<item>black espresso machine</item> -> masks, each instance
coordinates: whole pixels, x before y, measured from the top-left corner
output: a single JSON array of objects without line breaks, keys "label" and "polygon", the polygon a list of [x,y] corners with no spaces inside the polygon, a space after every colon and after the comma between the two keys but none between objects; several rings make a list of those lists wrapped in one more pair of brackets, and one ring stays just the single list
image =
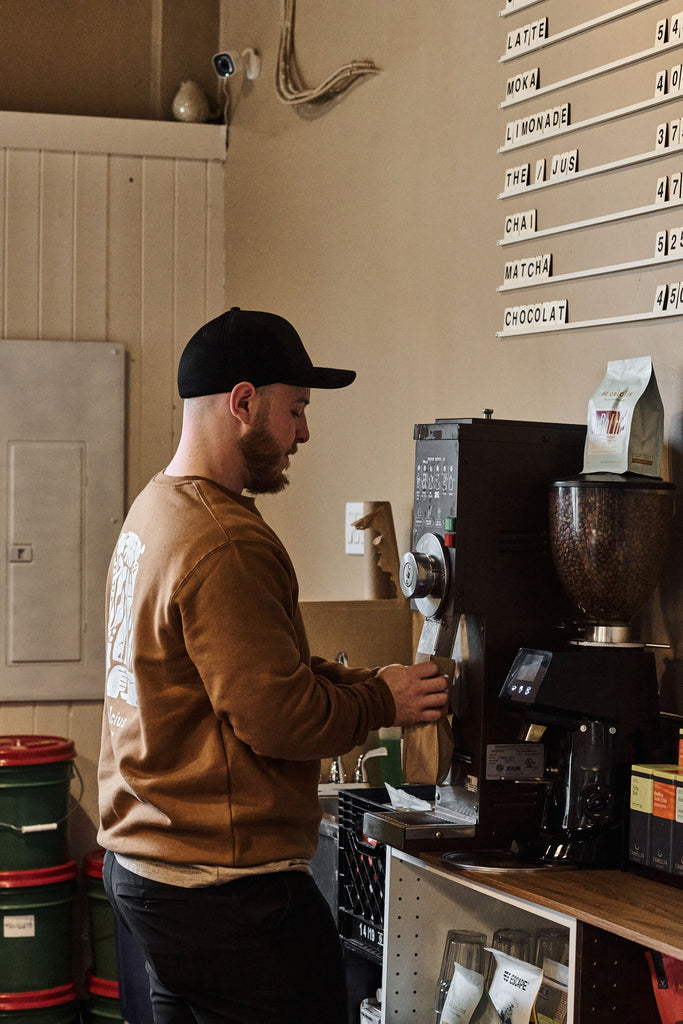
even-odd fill
[{"label": "black espresso machine", "polygon": [[528,723],[527,738],[543,740],[545,752],[545,790],[540,820],[531,828],[519,828],[512,849],[529,860],[551,864],[620,865],[625,860],[631,764],[672,761],[676,747],[676,722],[660,716],[656,667],[653,651],[632,629],[632,619],[656,585],[666,557],[674,502],[674,485],[659,478],[633,474],[591,473],[554,481],[549,491],[549,522],[551,550],[561,584],[575,605],[578,628],[575,637],[561,649],[520,649],[502,688],[501,697],[523,710]]},{"label": "black espresso machine", "polygon": [[[484,419],[443,419],[415,426],[415,480],[412,548],[401,561],[401,589],[424,618],[416,658],[433,658],[452,673],[449,768],[436,784],[434,810],[366,812],[363,829],[370,837],[409,851],[509,851],[522,836],[534,836],[542,829],[549,788],[544,740],[548,721],[573,728],[584,712],[581,703],[594,689],[594,681],[574,689],[570,677],[560,686],[563,715],[557,716],[544,704],[545,717],[536,740],[528,715],[530,700],[510,691],[509,673],[520,651],[564,652],[576,630],[576,608],[558,579],[549,538],[549,488],[553,481],[574,474],[582,464],[586,427],[579,425],[492,419],[488,409]],[[636,714],[657,715],[648,696],[638,706]],[[532,843],[524,852],[530,858],[537,852]],[[609,730],[616,711],[610,704]],[[589,703],[589,712],[605,711]],[[596,805],[604,794],[594,793]]]}]

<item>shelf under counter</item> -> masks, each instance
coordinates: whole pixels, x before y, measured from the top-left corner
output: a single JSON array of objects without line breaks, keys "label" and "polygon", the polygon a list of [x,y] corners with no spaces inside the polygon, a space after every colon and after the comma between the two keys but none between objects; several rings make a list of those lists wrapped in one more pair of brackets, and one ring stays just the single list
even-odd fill
[{"label": "shelf under counter", "polygon": [[608,869],[553,870],[534,872],[493,872],[471,871],[450,865],[437,854],[426,852],[419,858],[438,870],[499,893],[521,899],[609,932],[627,940],[683,960],[683,890],[633,872]]},{"label": "shelf under counter", "polygon": [[519,896],[493,889],[482,876],[451,869],[435,854],[416,856],[389,847],[387,859],[382,987],[384,996],[382,1024],[398,1024],[433,1019],[433,999],[447,934],[450,928],[470,929],[483,932],[489,941],[498,927],[526,928],[533,936],[542,926],[559,925],[568,930],[570,968],[569,975],[568,1024],[579,1024],[580,1018],[574,1014],[576,972],[573,966],[577,958],[577,919],[563,912],[540,906],[530,894]]},{"label": "shelf under counter", "polygon": [[568,1024],[584,1024],[596,1020],[638,1020],[639,1024],[661,1024],[645,950],[651,949],[683,960],[683,894],[679,889],[628,871],[593,869],[492,872],[467,870],[444,861],[439,853],[427,852],[418,857],[390,847],[387,859],[382,987],[384,995],[382,1024],[401,1024],[431,1018],[435,987],[447,932],[453,927],[481,931],[490,939],[497,927],[521,927],[533,935],[542,927],[557,925],[567,928],[569,943]]}]

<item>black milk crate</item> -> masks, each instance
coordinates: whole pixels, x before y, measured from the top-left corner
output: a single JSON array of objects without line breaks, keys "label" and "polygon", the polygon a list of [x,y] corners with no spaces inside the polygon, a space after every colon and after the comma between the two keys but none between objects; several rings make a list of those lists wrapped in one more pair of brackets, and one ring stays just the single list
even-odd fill
[{"label": "black milk crate", "polygon": [[[339,790],[338,799],[339,830],[338,839],[338,853],[339,931],[346,944],[357,949],[378,962],[382,960],[384,941],[384,908],[386,853],[386,845],[363,834],[363,817],[366,812],[390,810],[391,805],[385,786],[379,788]],[[407,785],[403,787],[409,793],[427,800],[434,800],[434,786]]]}]

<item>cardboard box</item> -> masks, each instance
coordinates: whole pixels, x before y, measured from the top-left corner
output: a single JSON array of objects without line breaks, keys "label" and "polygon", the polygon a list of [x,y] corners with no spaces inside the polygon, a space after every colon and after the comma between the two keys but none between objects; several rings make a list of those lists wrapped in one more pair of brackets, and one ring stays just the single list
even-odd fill
[{"label": "cardboard box", "polygon": [[653,796],[651,826],[649,867],[668,872],[672,870],[674,826],[676,799],[676,781],[682,770],[680,766],[655,766],[653,770]]},{"label": "cardboard box", "polygon": [[676,782],[676,797],[673,830],[673,841],[672,862],[671,869],[674,874],[683,876],[683,770],[677,775]]},{"label": "cardboard box", "polygon": [[650,844],[653,789],[653,765],[632,765],[631,772],[630,802],[629,807],[629,859],[633,862],[647,866],[650,858]]}]

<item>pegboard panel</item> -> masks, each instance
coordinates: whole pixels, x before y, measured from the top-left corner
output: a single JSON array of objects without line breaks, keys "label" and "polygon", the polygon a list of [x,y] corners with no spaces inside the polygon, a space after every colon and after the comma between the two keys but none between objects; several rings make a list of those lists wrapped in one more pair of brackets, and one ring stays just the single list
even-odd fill
[{"label": "pegboard panel", "polygon": [[[570,935],[570,964],[574,963],[576,947],[576,920],[512,897],[501,899],[485,888],[392,850],[388,859],[385,904],[385,946],[383,984],[383,1019],[386,1024],[407,1024],[411,1022],[431,1020],[434,995],[447,933],[452,927],[485,931],[490,943],[495,929],[502,927],[526,928],[534,936],[536,931],[553,923],[568,927]],[[574,969],[570,968],[570,994],[568,1024],[573,1020]]]}]

